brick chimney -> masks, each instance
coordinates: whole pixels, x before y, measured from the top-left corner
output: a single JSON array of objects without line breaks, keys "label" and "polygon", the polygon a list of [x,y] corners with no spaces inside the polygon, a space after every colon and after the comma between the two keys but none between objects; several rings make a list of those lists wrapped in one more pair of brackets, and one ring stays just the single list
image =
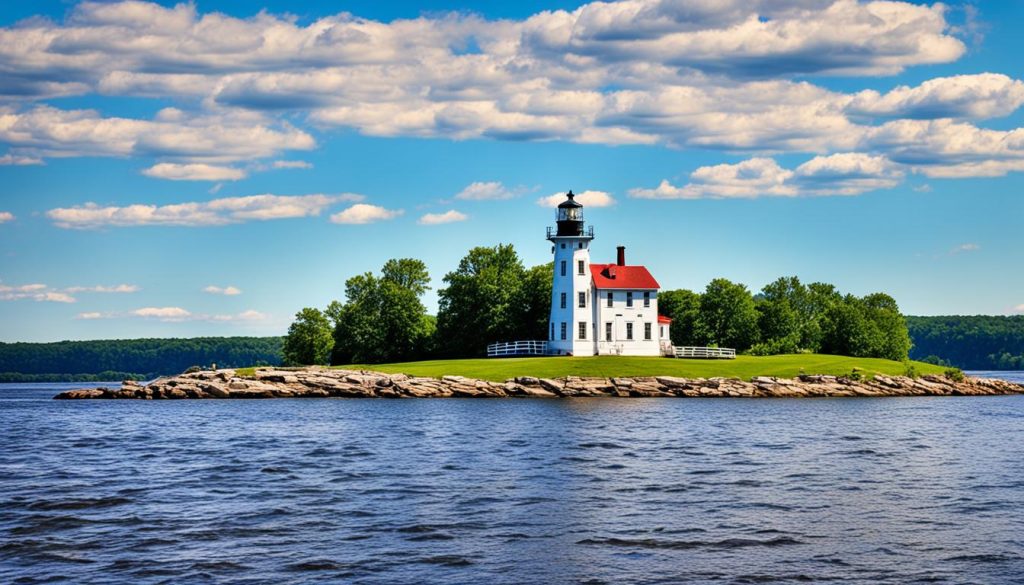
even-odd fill
[{"label": "brick chimney", "polygon": [[617,246],[617,266],[625,266],[625,246]]}]

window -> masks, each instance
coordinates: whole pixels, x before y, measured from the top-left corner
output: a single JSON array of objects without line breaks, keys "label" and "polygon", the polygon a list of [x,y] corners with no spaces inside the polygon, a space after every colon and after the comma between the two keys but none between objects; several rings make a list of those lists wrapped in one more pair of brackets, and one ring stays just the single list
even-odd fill
[{"label": "window", "polygon": [[561,276],[566,276],[566,262],[564,259],[560,264],[560,268]]},{"label": "window", "polygon": [[646,308],[650,307],[650,301],[651,299],[650,292],[644,292],[644,297],[643,304],[644,308]]},{"label": "window", "polygon": [[633,323],[627,323],[626,326],[626,339],[631,341],[632,339],[633,341]]},{"label": "window", "polygon": [[555,338],[555,333],[554,326],[555,328],[554,322],[551,322],[550,327],[550,335],[549,339],[553,341]]},{"label": "window", "polygon": [[644,340],[652,340],[652,324],[648,322],[644,324]]},{"label": "window", "polygon": [[566,340],[567,338],[567,323],[565,322],[561,322],[560,324],[560,328],[561,340]]},{"label": "window", "polygon": [[632,306],[633,308],[633,291],[632,293],[631,291],[626,293],[626,306],[631,308]]},{"label": "window", "polygon": [[607,296],[607,302],[606,306],[610,308],[613,306],[613,293],[608,291]]},{"label": "window", "polygon": [[605,322],[605,341],[612,342],[612,328],[613,324],[610,322]]},{"label": "window", "polygon": [[578,326],[579,334],[579,339],[584,340],[586,339],[587,323],[585,322],[579,322]]},{"label": "window", "polygon": [[585,262],[582,260],[578,260],[577,265],[578,263],[578,275],[585,275]]},{"label": "window", "polygon": [[581,249],[583,249],[584,246],[582,241],[578,244],[578,248]]},{"label": "window", "polygon": [[567,308],[567,293],[563,292],[561,293],[560,294],[560,308],[564,309]]},{"label": "window", "polygon": [[585,308],[586,306],[586,293],[584,292],[578,292],[578,307],[581,308]]},{"label": "window", "polygon": [[564,249],[566,248],[566,245],[563,241],[561,244],[561,248]]}]

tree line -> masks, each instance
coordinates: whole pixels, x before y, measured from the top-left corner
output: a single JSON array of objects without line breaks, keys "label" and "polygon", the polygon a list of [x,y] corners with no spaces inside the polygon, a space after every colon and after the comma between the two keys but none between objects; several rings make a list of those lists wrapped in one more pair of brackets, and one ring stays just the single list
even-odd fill
[{"label": "tree line", "polygon": [[658,296],[659,312],[673,319],[670,331],[673,346],[723,346],[753,355],[800,353],[821,353],[859,357],[874,357],[895,360],[906,360],[911,344],[908,328],[895,300],[887,294],[875,293],[860,297],[842,293],[833,285],[821,282],[804,285],[796,276],[779,278],[754,295],[745,285],[720,278],[709,283],[703,293],[680,289],[662,291]]},{"label": "tree line", "polygon": [[910,333],[914,341],[911,358],[941,365],[950,365],[965,369],[978,370],[1024,370],[1024,315],[1006,316],[951,316],[907,317]]},{"label": "tree line", "polygon": [[[547,338],[552,287],[552,263],[526,268],[512,245],[473,248],[442,280],[437,318],[428,315],[421,299],[432,283],[424,262],[411,258],[389,260],[378,273],[356,275],[345,282],[345,302],[333,301],[324,310],[308,307],[298,312],[284,341],[284,363],[294,365],[398,362],[430,358],[484,357],[488,343]],[[678,289],[661,291],[658,298],[660,313],[673,319],[670,336],[674,345],[720,346],[755,355],[807,352],[906,360],[911,346],[907,325],[894,299],[882,292],[860,297],[839,292],[834,285],[823,283],[802,284],[797,277],[782,277],[754,294],[744,285],[716,278],[701,292]]]},{"label": "tree line", "polygon": [[33,381],[90,381],[126,379],[150,379],[164,375],[177,374],[192,366],[209,366],[214,363],[221,367],[237,367],[255,365],[280,365],[283,337],[203,337],[150,339],[76,341],[46,343],[0,343],[0,381],[22,382]]}]

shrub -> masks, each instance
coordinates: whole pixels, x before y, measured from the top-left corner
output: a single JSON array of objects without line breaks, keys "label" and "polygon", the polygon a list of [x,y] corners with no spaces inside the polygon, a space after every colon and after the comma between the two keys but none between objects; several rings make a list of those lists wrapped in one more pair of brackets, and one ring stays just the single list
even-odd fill
[{"label": "shrub", "polygon": [[914,364],[905,361],[905,367],[904,376],[914,379],[919,378],[920,374]]},{"label": "shrub", "polygon": [[950,368],[945,370],[944,377],[952,381],[957,382],[963,382],[965,378],[963,371],[958,368]]}]

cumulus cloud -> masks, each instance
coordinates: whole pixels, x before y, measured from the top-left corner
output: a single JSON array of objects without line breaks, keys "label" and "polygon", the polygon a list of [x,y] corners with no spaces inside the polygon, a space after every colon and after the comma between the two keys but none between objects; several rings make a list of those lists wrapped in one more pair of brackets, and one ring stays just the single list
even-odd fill
[{"label": "cumulus cloud", "polygon": [[[565,141],[607,144],[649,144],[745,152],[760,157],[776,152],[820,154],[859,152],[888,160],[931,177],[995,176],[1024,169],[1014,130],[984,130],[963,121],[1010,115],[1024,103],[1023,83],[994,72],[947,77],[881,92],[871,89],[852,94],[825,89],[805,80],[824,75],[892,75],[912,66],[953,62],[966,51],[942,4],[840,0],[729,0],[718,2],[666,0],[625,0],[584,4],[575,9],[543,11],[520,19],[489,20],[472,14],[440,14],[381,22],[343,13],[306,22],[265,12],[241,19],[185,3],[169,7],[147,2],[81,2],[60,22],[39,18],[0,28],[0,94],[9,98],[0,110],[0,140],[9,146],[11,161],[64,156],[131,156],[157,159],[148,175],[191,180],[232,180],[245,171],[230,165],[246,160],[246,169],[306,168],[301,161],[251,162],[316,146],[314,138],[291,123],[348,127],[367,135]],[[54,95],[89,94],[175,98],[186,105],[161,111],[152,119],[105,117],[91,110],[64,110],[31,102]],[[504,198],[514,190],[482,182],[463,191],[463,199]],[[936,124],[915,129],[894,127],[907,122]],[[1000,131],[1003,143],[986,135]]]},{"label": "cumulus cloud", "polygon": [[501,200],[514,198],[525,191],[522,187],[511,189],[506,187],[500,182],[473,182],[455,195],[455,199],[468,200]]},{"label": "cumulus cloud", "polygon": [[142,174],[150,177],[174,180],[215,181],[232,181],[244,178],[247,174],[243,170],[230,167],[218,166],[201,163],[182,164],[170,163],[159,163],[151,167],[143,170]]},{"label": "cumulus cloud", "polygon": [[0,108],[0,140],[19,152],[19,156],[52,157],[83,156],[152,156],[184,159],[188,161],[227,162],[267,157],[284,150],[310,150],[316,143],[309,134],[288,125],[269,122],[260,115],[239,112],[198,115],[191,115],[173,108],[165,108],[152,120],[102,116],[94,110],[63,110],[48,106],[37,106],[24,112],[11,108]]},{"label": "cumulus cloud", "polygon": [[[614,198],[607,192],[594,190],[586,190],[575,195],[574,200],[580,203],[585,207],[607,207],[613,205],[615,202]],[[555,207],[566,200],[566,193],[559,192],[548,196],[539,198],[537,204],[546,207]]]},{"label": "cumulus cloud", "polygon": [[379,206],[361,203],[357,203],[340,212],[334,214],[329,218],[333,223],[342,224],[366,224],[393,219],[403,214],[405,210],[399,209],[389,209]]},{"label": "cumulus cloud", "polygon": [[210,294],[215,294],[229,296],[239,295],[243,292],[236,287],[232,286],[220,287],[212,285],[204,288],[203,291]]},{"label": "cumulus cloud", "polygon": [[467,220],[469,216],[456,210],[450,210],[443,213],[428,213],[423,215],[417,222],[423,225],[435,225],[448,223],[459,222]]},{"label": "cumulus cloud", "polygon": [[202,202],[191,202],[159,206],[155,205],[139,204],[124,206],[101,206],[93,203],[67,208],[59,208],[48,211],[46,215],[57,227],[81,229],[154,225],[195,226],[214,226],[234,223],[314,216],[318,215],[327,207],[337,202],[362,200],[363,196],[355,194],[327,195],[322,194],[291,196],[265,194],[249,196],[223,198]]},{"label": "cumulus cloud", "polygon": [[816,157],[791,170],[784,168],[771,158],[757,157],[734,164],[724,164],[700,167],[690,175],[691,182],[679,188],[664,180],[656,188],[636,188],[629,191],[632,197],[651,199],[713,199],[845,195],[856,195],[867,191],[893,187],[901,181],[904,173],[898,166],[883,158],[856,153],[843,153]]},{"label": "cumulus cloud", "polygon": [[4,211],[0,211],[0,224],[7,222],[14,221],[15,217],[12,213]]},{"label": "cumulus cloud", "polygon": [[969,118],[984,119],[1005,116],[1015,112],[1024,102],[1024,83],[1001,74],[986,73],[975,75],[963,75],[928,80],[916,87],[900,86],[884,94],[869,89],[855,95],[846,110],[854,114],[877,117],[933,119],[938,118]]}]

